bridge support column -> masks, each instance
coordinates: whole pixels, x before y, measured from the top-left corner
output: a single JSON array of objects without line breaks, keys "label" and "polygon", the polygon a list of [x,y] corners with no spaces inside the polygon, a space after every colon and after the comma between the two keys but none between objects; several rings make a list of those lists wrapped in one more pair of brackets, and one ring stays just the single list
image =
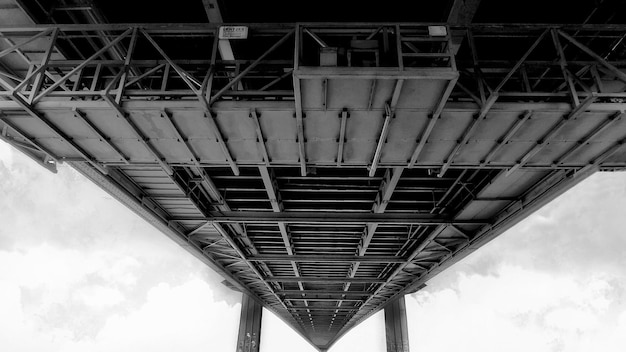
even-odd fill
[{"label": "bridge support column", "polygon": [[409,352],[409,345],[408,330],[406,312],[405,297],[403,296],[392,302],[384,308],[385,322],[386,338],[387,352]]},{"label": "bridge support column", "polygon": [[242,299],[242,303],[236,352],[258,352],[259,350],[261,330],[262,306],[248,295],[244,293]]}]

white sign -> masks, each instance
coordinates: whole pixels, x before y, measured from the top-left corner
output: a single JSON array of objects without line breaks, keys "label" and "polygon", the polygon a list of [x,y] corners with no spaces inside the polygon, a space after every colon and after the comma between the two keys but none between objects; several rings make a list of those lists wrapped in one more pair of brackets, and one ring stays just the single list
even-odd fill
[{"label": "white sign", "polygon": [[428,26],[429,34],[431,36],[446,36],[447,34],[447,30],[445,26]]},{"label": "white sign", "polygon": [[247,39],[248,33],[248,26],[221,26],[219,29],[219,39]]}]

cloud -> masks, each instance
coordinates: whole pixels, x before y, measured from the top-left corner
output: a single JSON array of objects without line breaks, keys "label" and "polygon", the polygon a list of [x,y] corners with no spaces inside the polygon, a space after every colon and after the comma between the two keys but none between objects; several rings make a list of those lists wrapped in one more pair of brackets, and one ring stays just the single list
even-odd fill
[{"label": "cloud", "polygon": [[8,144],[4,142],[0,143],[0,159],[2,163],[8,164],[9,168],[12,165],[13,161],[13,148]]},{"label": "cloud", "polygon": [[623,269],[626,262],[626,239],[623,235],[623,211],[626,207],[626,178],[623,172],[610,174],[596,174],[576,187],[428,283],[427,287],[407,300],[412,345],[419,350],[440,351],[471,350],[492,351],[562,351],[573,352],[595,350],[620,352],[626,342],[626,304],[623,300],[626,284],[626,273]]},{"label": "cloud", "polygon": [[626,264],[626,238],[623,234],[623,210],[626,206],[626,173],[597,173],[520,223],[481,249],[466,261],[464,270],[472,272],[476,270],[489,271],[484,266],[501,262],[514,263],[539,269],[545,272],[556,274],[564,274],[575,272],[589,274],[600,271],[623,277],[626,281],[626,274],[622,269]]},{"label": "cloud", "polygon": [[569,307],[565,308],[556,309],[548,313],[545,317],[545,326],[552,328],[580,332],[591,330],[598,328],[600,324],[598,317],[590,311],[583,309],[577,309]]},{"label": "cloud", "polygon": [[78,290],[73,293],[74,298],[83,304],[94,308],[100,310],[115,306],[124,301],[124,294],[119,290],[114,288],[103,286],[87,286],[89,287],[84,287]]},{"label": "cloud", "polygon": [[411,343],[417,350],[442,351],[467,350],[480,350],[484,352],[501,351],[504,347],[508,351],[578,351],[578,345],[592,346],[596,343],[607,351],[619,351],[626,339],[625,329],[619,321],[626,321],[624,317],[616,314],[624,309],[621,288],[613,281],[606,280],[603,275],[593,276],[576,275],[554,276],[540,270],[500,263],[494,270],[494,274],[455,272],[456,281],[442,285],[436,283],[407,298],[407,306]]},{"label": "cloud", "polygon": [[[61,327],[37,328],[32,319],[22,308],[20,288],[16,285],[0,281],[0,294],[3,298],[0,302],[0,339],[6,351],[37,351],[44,350],[52,352],[87,351],[107,351],[130,352],[140,351],[167,352],[178,350],[191,352],[211,350],[220,351],[233,350],[235,343],[239,312],[239,306],[230,306],[225,303],[214,303],[210,286],[197,277],[179,286],[173,286],[163,283],[151,289],[142,305],[126,314],[112,314],[108,316],[104,325],[94,337],[80,336],[75,334],[74,330]],[[86,294],[105,296],[109,299],[117,299],[117,294],[108,289],[91,288]],[[70,313],[65,318],[71,318]]]},{"label": "cloud", "polygon": [[[18,153],[9,149],[9,161],[6,154],[0,162],[0,210],[4,222],[0,231],[0,296],[5,304],[1,308],[0,328],[5,335],[0,335],[0,341],[13,341],[6,350],[97,351],[101,345],[123,340],[123,335],[134,334],[140,321],[162,331],[161,335],[151,335],[154,343],[179,340],[166,333],[186,326],[187,334],[211,335],[197,329],[215,330],[216,341],[236,330],[220,323],[238,319],[238,294],[222,285],[222,278],[165,236],[67,166],[60,166],[58,175],[52,174]],[[188,337],[197,347],[211,345],[206,338]],[[161,306],[182,308],[187,317],[170,310],[158,310]],[[189,318],[194,327],[180,322]],[[129,329],[114,329],[117,323]],[[143,332],[145,338],[154,332]],[[192,290],[199,292],[194,296],[190,294]]]},{"label": "cloud", "polygon": [[626,335],[626,311],[624,311],[619,315],[618,320],[618,327],[622,330],[623,330]]},{"label": "cloud", "polygon": [[0,160],[0,196],[0,212],[3,216],[3,225],[0,229],[0,255],[5,254],[8,261],[16,260],[22,264],[28,275],[16,279],[23,283],[30,278],[35,282],[56,281],[60,287],[69,284],[69,280],[84,279],[89,276],[90,284],[134,286],[134,293],[142,295],[166,276],[168,281],[175,283],[184,283],[190,273],[198,273],[213,286],[216,300],[226,300],[231,305],[236,303],[236,294],[221,284],[222,278],[168,238],[96,186],[66,165],[60,165],[58,174],[52,174],[21,154],[9,149],[12,161]]},{"label": "cloud", "polygon": [[169,352],[174,350],[187,351],[202,351],[208,348],[217,351],[225,351],[234,349],[238,325],[239,305],[232,307],[224,303],[215,303],[212,296],[212,291],[209,285],[200,279],[194,279],[179,286],[172,287],[167,284],[160,284],[149,291],[145,304],[135,311],[127,315],[116,315],[109,318],[106,324],[95,339],[98,351],[138,351]]},{"label": "cloud", "polygon": [[29,317],[23,312],[22,307],[20,287],[12,283],[0,280],[0,313],[0,339],[4,350],[18,352],[27,352],[44,350],[51,351],[58,351],[63,342],[60,340],[72,335],[70,331],[54,328],[43,331],[36,328]]},{"label": "cloud", "polygon": [[[134,282],[135,271],[139,269],[133,260],[126,255],[103,250],[92,252],[59,247],[46,244],[24,250],[9,252],[0,250],[0,280],[11,283],[20,289],[20,308],[35,328],[43,330],[63,328],[73,331],[76,336],[93,336],[104,323],[108,314],[126,311],[131,302],[137,305],[145,296],[145,292],[149,287],[137,287]],[[125,273],[115,277],[116,272]]]}]

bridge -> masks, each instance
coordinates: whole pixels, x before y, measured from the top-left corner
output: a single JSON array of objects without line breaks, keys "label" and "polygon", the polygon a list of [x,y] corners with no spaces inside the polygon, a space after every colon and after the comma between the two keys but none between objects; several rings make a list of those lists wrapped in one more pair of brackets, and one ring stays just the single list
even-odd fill
[{"label": "bridge", "polygon": [[39,24],[36,3],[7,1],[0,18],[11,18],[13,26],[0,26],[0,138],[54,173],[59,162],[69,164],[224,277],[226,285],[244,293],[237,351],[255,351],[259,344],[262,306],[278,316],[322,352],[328,349],[349,330],[381,309],[385,311],[388,352],[409,351],[404,296],[423,288],[426,282],[595,172],[621,170],[626,167],[626,77],[623,45],[626,24],[474,24],[463,16],[477,11],[478,3],[453,1],[447,22],[344,22],[224,23],[216,3],[203,1],[210,23],[107,23],[94,6],[55,8],[51,23]]}]

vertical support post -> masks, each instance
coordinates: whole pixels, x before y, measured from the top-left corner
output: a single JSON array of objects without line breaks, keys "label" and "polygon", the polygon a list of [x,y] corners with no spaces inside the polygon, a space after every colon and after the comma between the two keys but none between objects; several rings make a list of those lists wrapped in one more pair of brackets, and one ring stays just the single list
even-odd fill
[{"label": "vertical support post", "polygon": [[402,51],[402,40],[400,32],[400,25],[396,25],[395,27],[396,41],[396,48],[398,59],[398,67],[400,71],[404,71],[404,59]]},{"label": "vertical support post", "polygon": [[262,306],[251,297],[244,293],[242,297],[242,303],[238,336],[236,352],[258,352],[259,350],[261,330]]},{"label": "vertical support post", "polygon": [[405,297],[402,296],[392,302],[384,308],[385,322],[386,338],[387,352],[409,352],[409,345],[408,330],[406,312]]},{"label": "vertical support post", "polygon": [[563,77],[569,89],[569,92],[572,99],[572,106],[578,106],[580,103],[575,85],[571,75],[567,67],[567,61],[565,55],[564,50],[560,42],[559,37],[555,29],[551,29],[551,33],[553,40],[553,42],[559,58],[559,63]]},{"label": "vertical support post", "polygon": [[34,98],[38,93],[45,79],[45,71],[47,70],[47,66],[53,53],[56,46],[56,41],[59,33],[59,29],[55,28],[52,33],[50,37],[50,43],[43,56],[40,66],[43,69],[37,75],[31,89],[31,94],[28,100],[29,103],[32,103]]},{"label": "vertical support post", "polygon": [[136,27],[134,27],[132,32],[129,46],[126,55],[124,62],[124,66],[122,69],[122,74],[119,81],[118,91],[117,92],[115,98],[116,103],[121,104],[123,95],[127,80],[129,72],[131,71],[131,63],[138,37],[138,31]]},{"label": "vertical support post", "polygon": [[295,31],[294,69],[293,82],[295,109],[296,126],[297,130],[298,151],[301,174],[303,177],[307,176],[306,161],[306,150],[304,132],[304,124],[303,120],[304,114],[302,108],[302,101],[300,79],[295,74],[299,67],[300,54],[299,49],[301,46],[300,42],[301,36],[301,27],[297,23]]}]

